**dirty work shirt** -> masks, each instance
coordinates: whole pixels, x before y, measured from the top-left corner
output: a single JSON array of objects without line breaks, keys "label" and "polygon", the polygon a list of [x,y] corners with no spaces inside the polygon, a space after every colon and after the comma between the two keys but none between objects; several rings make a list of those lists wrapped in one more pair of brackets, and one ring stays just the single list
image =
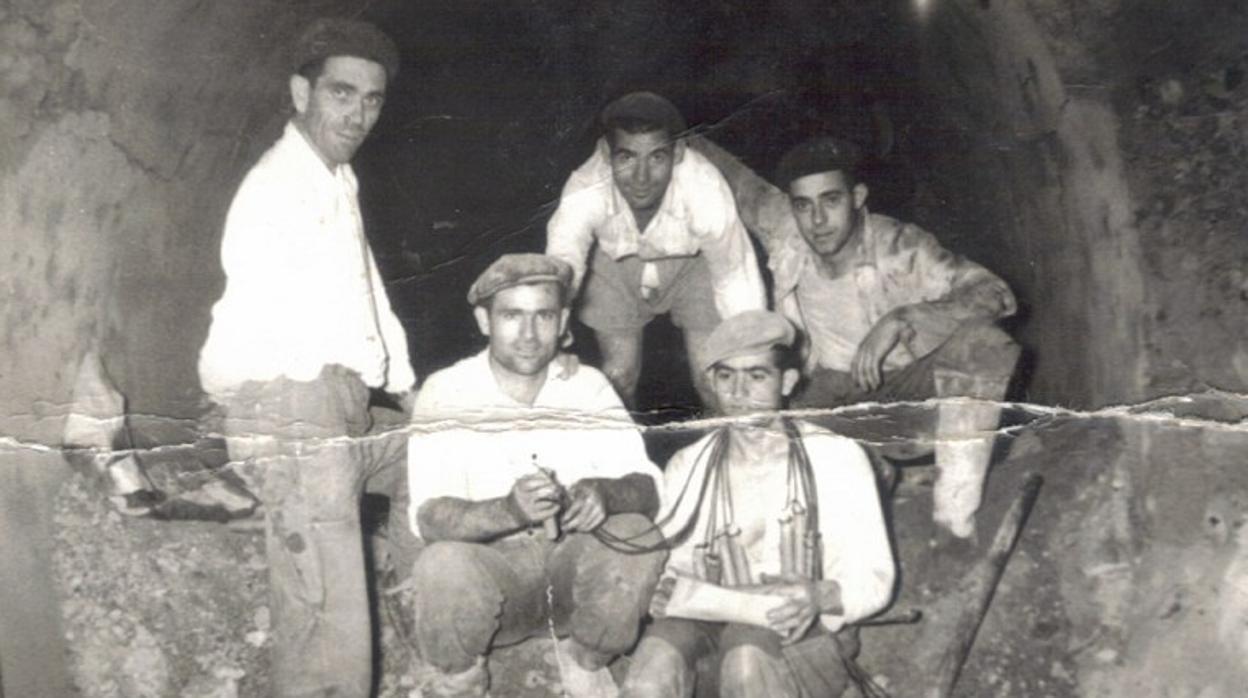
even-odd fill
[{"label": "dirty work shirt", "polygon": [[641,279],[642,297],[653,295],[653,290],[670,284],[671,280],[661,278],[659,267],[651,262],[702,254],[709,268],[715,308],[723,319],[743,311],[765,307],[765,293],[757,260],[743,224],[739,218],[733,194],[720,172],[702,155],[686,147],[683,158],[673,168],[672,178],[656,213],[643,232],[638,230],[633,212],[613,181],[609,148],[605,138],[599,140],[592,156],[571,174],[562,191],[559,207],[548,224],[546,253],[559,257],[571,264],[575,272],[574,287],[579,289],[586,273],[590,250],[596,239],[599,249],[615,261],[636,255],[643,263]]},{"label": "dirty work shirt", "polygon": [[416,380],[409,359],[405,333],[391,306],[373,257],[365,241],[358,203],[356,177],[347,163],[329,170],[292,121],[274,146],[267,151],[245,177],[229,209],[222,239],[221,261],[227,279],[224,294],[214,306],[212,324],[199,358],[199,374],[204,390],[214,395],[231,392],[247,381],[270,381],[283,376],[298,381],[314,380],[325,366],[339,365],[357,373],[368,386],[398,393],[411,389]]},{"label": "dirty work shirt", "polygon": [[662,492],[662,476],[648,458],[640,434],[604,374],[584,364],[569,378],[559,378],[557,365],[548,369],[547,379],[531,407],[515,401],[498,388],[486,350],[431,375],[420,389],[413,411],[413,432],[408,445],[409,486],[412,498],[408,516],[414,535],[421,536],[415,515],[426,500],[447,496],[476,501],[506,496],[517,478],[536,472],[534,464],[551,469],[566,488],[582,478],[619,478],[634,472],[649,475]]},{"label": "dirty work shirt", "polygon": [[[811,338],[808,369],[823,368],[849,372],[856,348],[879,319],[896,308],[907,307],[907,319],[924,341],[912,346],[900,345],[891,352],[884,366],[890,370],[902,367],[939,346],[962,321],[981,318],[998,320],[1016,312],[1016,301],[1006,283],[981,266],[940,246],[936,238],[919,227],[881,215],[864,213],[864,227],[858,256],[844,280],[828,281],[819,274],[817,257],[796,229],[766,239],[778,308]],[[840,304],[854,304],[854,309],[835,308]]]},{"label": "dirty work shirt", "polygon": [[[874,472],[863,449],[851,440],[809,423],[797,422],[812,466],[818,499],[819,529],[822,539],[823,579],[836,581],[841,587],[844,615],[823,614],[822,625],[832,632],[884,609],[891,596],[896,568],[883,517]],[[780,458],[769,471],[752,470],[734,474],[730,460],[728,467],[735,524],[739,525],[753,583],[758,583],[762,574],[779,575],[781,571],[779,519],[786,502],[787,457]],[[667,532],[682,530],[695,512],[697,495],[708,470],[713,432],[673,455],[664,472],[667,493],[673,501],[690,481],[685,498],[666,504],[676,510],[662,514],[673,518],[663,526]],[[671,551],[665,575],[695,576],[694,548],[705,540],[710,521],[705,505],[689,535]]]}]

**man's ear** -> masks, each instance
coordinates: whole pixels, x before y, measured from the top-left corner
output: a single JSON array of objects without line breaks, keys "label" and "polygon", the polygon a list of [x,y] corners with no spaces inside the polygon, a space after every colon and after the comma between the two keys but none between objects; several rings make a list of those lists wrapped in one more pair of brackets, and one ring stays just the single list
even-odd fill
[{"label": "man's ear", "polygon": [[781,385],[783,397],[789,397],[797,385],[801,377],[800,372],[796,369],[790,368],[783,371]]},{"label": "man's ear", "polygon": [[293,74],[290,79],[290,86],[292,101],[298,114],[303,114],[307,110],[310,98],[311,84],[307,78],[298,74]]},{"label": "man's ear", "polygon": [[570,315],[570,308],[565,307],[560,312],[560,319],[558,335],[559,337],[563,337],[568,328],[568,323]]},{"label": "man's ear", "polygon": [[677,164],[681,162],[685,154],[687,146],[686,142],[684,138],[680,138],[675,141],[673,149],[673,164]]},{"label": "man's ear", "polygon": [[867,200],[869,191],[867,186],[863,183],[859,182],[853,187],[853,193],[854,209],[861,209],[865,204]]},{"label": "man's ear", "polygon": [[473,313],[478,325],[481,334],[487,337],[490,336],[489,311],[485,306],[479,305],[474,308]]}]

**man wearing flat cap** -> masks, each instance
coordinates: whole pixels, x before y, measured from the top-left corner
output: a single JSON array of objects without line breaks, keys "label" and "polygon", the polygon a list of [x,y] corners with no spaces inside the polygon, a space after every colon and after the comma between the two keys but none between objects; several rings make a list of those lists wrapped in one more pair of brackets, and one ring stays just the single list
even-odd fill
[{"label": "man wearing flat cap", "polygon": [[[228,210],[222,240],[221,262],[227,280],[198,362],[202,385],[219,407],[232,465],[264,505],[274,635],[272,681],[275,696],[367,695],[371,689],[371,635],[358,502],[365,485],[390,493],[406,493],[400,485],[405,439],[400,432],[363,437],[376,427],[369,397],[389,393],[397,404],[408,404],[415,381],[403,328],[394,313],[363,232],[355,177],[349,162],[378,119],[388,85],[398,70],[398,53],[392,41],[372,25],[354,20],[324,19],[314,22],[293,46],[289,86],[295,112],[280,138],[247,173]],[[400,425],[406,420],[392,409],[389,420]]]},{"label": "man wearing flat cap", "polygon": [[667,314],[682,332],[695,387],[704,403],[711,401],[702,373],[694,368],[701,362],[703,341],[719,320],[745,310],[765,307],[765,292],[754,251],[739,217],[731,190],[717,169],[700,154],[685,147],[685,119],[668,100],[651,92],[634,92],[609,103],[601,115],[602,134],[591,157],[571,174],[563,189],[558,209],[548,223],[546,252],[569,262],[574,270],[573,290],[580,295],[578,318],[593,330],[603,358],[603,370],[629,405],[633,406],[642,364],[643,329],[657,315]]},{"label": "man wearing flat cap", "polygon": [[[845,627],[881,611],[891,599],[895,570],[872,468],[861,446],[815,425],[778,416],[799,379],[794,327],[783,317],[771,311],[750,311],[727,319],[709,336],[704,363],[719,414],[734,420],[672,456],[664,473],[669,500],[659,521],[673,548],[650,609],[656,620],[649,625],[633,657],[623,694],[638,697],[691,696],[698,680],[719,685],[718,695],[734,696],[826,698],[839,695],[849,685],[841,658],[857,652],[857,637]],[[710,588],[743,594],[741,605],[693,603]],[[695,669],[700,658],[711,653],[718,674],[699,678]]]},{"label": "man wearing flat cap", "polygon": [[421,656],[439,671],[424,695],[484,695],[490,681],[485,659],[491,649],[549,631],[548,619],[553,617],[560,639],[557,651],[564,689],[572,696],[614,696],[616,687],[605,664],[633,646],[665,555],[652,519],[659,506],[659,472],[648,459],[641,437],[605,375],[586,365],[573,372],[558,371],[559,342],[568,320],[573,269],[560,258],[534,254],[511,254],[498,259],[472,284],[467,297],[487,346],[484,350],[428,377],[417,398],[408,450],[411,530],[429,544],[418,557],[412,577],[417,592],[415,629]]},{"label": "man wearing flat cap", "polygon": [[[1016,301],[1006,283],[983,267],[942,247],[934,236],[915,225],[867,212],[867,185],[858,179],[859,149],[848,141],[824,137],[801,144],[785,155],[778,168],[778,183],[788,195],[797,230],[770,238],[768,246],[778,308],[804,331],[808,384],[796,404],[805,407],[829,407],[864,401],[924,400],[933,397],[955,397],[997,401],[1003,398],[1019,355],[1019,346],[994,323],[1016,312]],[[1000,409],[991,404],[942,401],[932,425],[920,427],[936,436],[936,459],[940,475],[935,492],[935,519],[959,537],[969,537],[992,447],[991,433],[997,424]]]}]

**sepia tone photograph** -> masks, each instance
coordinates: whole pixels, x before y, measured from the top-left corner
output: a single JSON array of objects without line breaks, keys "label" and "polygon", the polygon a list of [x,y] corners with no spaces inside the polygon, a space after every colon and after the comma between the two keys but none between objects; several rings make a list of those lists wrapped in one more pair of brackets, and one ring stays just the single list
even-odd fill
[{"label": "sepia tone photograph", "polygon": [[0,0],[0,257],[5,259],[0,409],[0,698],[497,697],[1234,698],[1248,685],[1248,5],[1240,0],[730,0],[723,3],[337,0]]}]

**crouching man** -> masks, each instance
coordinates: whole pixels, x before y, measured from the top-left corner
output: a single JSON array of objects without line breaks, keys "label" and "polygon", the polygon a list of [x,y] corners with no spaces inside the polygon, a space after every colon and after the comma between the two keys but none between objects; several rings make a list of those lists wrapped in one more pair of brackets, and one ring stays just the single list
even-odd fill
[{"label": "crouching man", "polygon": [[587,366],[564,372],[555,360],[568,318],[573,269],[564,261],[540,254],[503,255],[475,281],[467,295],[482,333],[488,337],[489,348],[430,376],[417,397],[408,454],[413,532],[430,543],[417,560],[414,571],[417,640],[422,657],[441,673],[425,694],[484,696],[489,682],[485,659],[492,648],[548,632],[551,617],[560,638],[556,651],[565,690],[572,696],[612,696],[619,692],[605,666],[610,659],[632,647],[666,556],[659,532],[651,520],[659,508],[659,473],[646,454],[642,440],[605,375]]},{"label": "crouching man", "polygon": [[776,313],[752,310],[724,321],[708,338],[706,368],[720,414],[735,420],[674,455],[664,473],[670,498],[662,526],[673,544],[667,568],[650,608],[657,620],[647,628],[634,657],[624,689],[626,696],[692,696],[697,679],[696,662],[705,655],[714,655],[720,696],[808,697],[839,696],[849,683],[841,657],[857,653],[857,635],[846,626],[884,609],[893,591],[895,569],[872,469],[865,452],[855,442],[808,423],[792,421],[777,414],[799,379],[792,324]]}]

